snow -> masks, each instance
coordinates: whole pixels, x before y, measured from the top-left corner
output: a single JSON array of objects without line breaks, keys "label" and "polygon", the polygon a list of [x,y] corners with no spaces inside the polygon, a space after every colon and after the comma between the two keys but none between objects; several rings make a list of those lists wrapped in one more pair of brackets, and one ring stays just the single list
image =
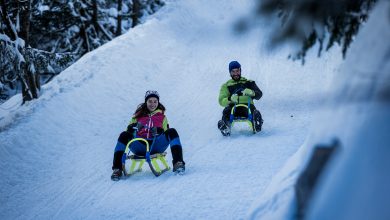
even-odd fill
[{"label": "snow", "polygon": [[11,40],[8,36],[4,34],[0,34],[0,39],[1,41],[10,42]]},{"label": "snow", "polygon": [[122,8],[121,13],[122,15],[128,13],[129,13],[129,8],[127,4],[122,4]]},{"label": "snow", "polygon": [[[20,94],[0,106],[0,204],[0,219],[240,219],[246,218],[277,219],[288,218],[294,205],[292,199],[292,187],[314,144],[327,143],[335,136],[341,140],[342,146],[378,146],[376,150],[370,151],[365,148],[343,148],[347,153],[338,155],[346,161],[332,164],[335,168],[336,182],[324,181],[309,217],[313,219],[326,216],[326,210],[347,208],[348,212],[333,219],[346,219],[359,216],[359,211],[354,212],[347,207],[331,204],[341,191],[346,193],[342,201],[347,201],[354,188],[348,189],[353,184],[340,177],[349,171],[352,182],[360,181],[366,176],[374,176],[373,182],[363,181],[355,186],[360,189],[366,184],[380,187],[373,189],[372,202],[380,192],[386,192],[388,177],[385,173],[388,163],[384,137],[389,129],[388,105],[371,101],[379,96],[388,83],[388,71],[374,79],[364,81],[365,70],[382,70],[378,63],[364,65],[364,59],[372,63],[368,55],[357,60],[352,55],[357,53],[352,49],[350,62],[357,61],[350,70],[346,64],[340,69],[342,62],[339,50],[325,53],[320,60],[310,53],[305,65],[286,59],[288,48],[269,53],[264,49],[265,38],[261,29],[238,36],[233,34],[232,23],[250,11],[254,3],[250,1],[225,0],[223,5],[217,0],[179,1],[171,0],[158,12],[141,25],[86,55],[42,88],[40,98],[20,107]],[[125,180],[114,182],[110,180],[113,151],[119,134],[125,129],[136,106],[142,102],[145,91],[151,89],[158,90],[162,102],[167,108],[167,115],[170,125],[178,130],[183,146],[187,170],[185,176],[176,176],[169,172],[157,178],[148,169]],[[245,130],[245,126],[239,126],[229,138],[222,137],[216,126],[222,111],[217,100],[220,86],[229,79],[227,65],[230,60],[238,60],[242,65],[243,76],[255,80],[265,95],[256,105],[262,112],[265,122],[262,132],[253,136]],[[342,99],[353,93],[361,81],[372,83],[376,91],[367,102],[350,103]],[[356,195],[355,210],[371,191]],[[378,215],[368,219],[386,219],[383,204]],[[388,193],[383,193],[377,203],[388,204]],[[352,84],[343,84],[355,71],[364,73],[351,78]],[[368,154],[362,163],[348,158]],[[354,137],[367,133],[370,141]],[[388,51],[381,44],[375,46],[376,50]],[[387,40],[388,32],[375,35]],[[329,97],[336,101],[324,107]],[[362,173],[350,172],[356,166]],[[371,213],[378,209],[370,205]],[[343,108],[335,108],[341,101]],[[379,156],[378,164],[372,163]],[[325,126],[317,126],[319,120]],[[388,70],[388,63],[382,69]],[[363,116],[363,121],[355,120]],[[168,152],[168,162],[172,158]]]},{"label": "snow", "polygon": [[45,10],[46,11],[50,10],[50,7],[46,5],[41,5],[38,7],[38,11],[42,14]]},{"label": "snow", "polygon": [[390,1],[379,1],[366,24],[362,28],[354,43],[348,52],[347,59],[341,66],[339,72],[333,81],[330,97],[323,109],[313,120],[309,135],[305,142],[274,177],[272,182],[258,201],[253,203],[248,218],[253,219],[293,219],[296,204],[294,196],[294,187],[297,177],[305,167],[314,147],[319,145],[328,146],[335,140],[339,141],[340,147],[323,174],[310,202],[306,219],[390,219],[390,213],[388,207],[390,195],[389,191],[390,177],[387,169],[390,165],[388,158],[390,141],[388,134],[390,130],[390,106],[389,102],[390,74],[390,45],[388,39],[390,39],[389,19],[384,19],[389,17]]},{"label": "snow", "polygon": [[118,10],[115,8],[110,8],[109,11],[109,15],[112,17],[117,17],[118,15]]},{"label": "snow", "polygon": [[[341,69],[343,79],[349,79],[340,81],[339,87],[336,91],[335,96],[344,93],[345,95],[335,100],[332,104],[339,104],[335,115],[336,121],[340,121],[345,127],[340,126],[333,132],[337,133],[342,144],[343,150],[335,159],[324,176],[313,202],[312,208],[308,214],[309,218],[316,219],[390,219],[390,212],[387,206],[390,202],[390,194],[389,190],[390,178],[388,170],[390,163],[388,159],[390,142],[389,134],[390,128],[390,61],[390,31],[389,27],[390,1],[379,1],[368,23],[362,28],[360,37],[356,41],[350,51],[354,55],[347,60]],[[364,51],[368,46],[373,53],[358,53]],[[337,203],[329,202],[338,199]],[[332,209],[332,213],[324,211]]]}]

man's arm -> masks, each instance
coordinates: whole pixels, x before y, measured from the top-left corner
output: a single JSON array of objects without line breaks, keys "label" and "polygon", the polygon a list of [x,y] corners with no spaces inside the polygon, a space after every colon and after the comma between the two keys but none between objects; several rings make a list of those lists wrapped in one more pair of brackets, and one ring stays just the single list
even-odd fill
[{"label": "man's arm", "polygon": [[223,84],[221,87],[219,95],[219,104],[224,107],[226,107],[232,102],[229,100],[230,94],[226,84]]},{"label": "man's arm", "polygon": [[255,96],[252,98],[258,100],[262,97],[263,93],[262,92],[258,87],[255,82],[256,81],[250,81],[249,85],[249,89],[253,90],[255,92]]}]

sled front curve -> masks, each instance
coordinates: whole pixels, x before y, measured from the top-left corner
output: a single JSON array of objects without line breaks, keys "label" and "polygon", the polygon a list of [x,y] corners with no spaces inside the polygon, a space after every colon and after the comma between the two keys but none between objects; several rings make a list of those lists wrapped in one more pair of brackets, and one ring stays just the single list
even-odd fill
[{"label": "sled front curve", "polygon": [[[251,111],[249,107],[249,103],[248,105],[244,104],[236,104],[232,109],[230,115],[230,123],[232,128],[235,122],[247,122],[248,126],[252,129],[253,133],[257,133],[256,132],[253,122],[253,116]],[[248,117],[235,117],[234,115],[236,107],[243,107],[248,109]]]},{"label": "sled front curve", "polygon": [[[151,170],[156,177],[169,170],[170,168],[166,160],[165,155],[166,157],[166,152],[160,153],[158,153],[150,155],[150,149],[149,144],[147,140],[143,138],[135,138],[131,140],[130,140],[126,146],[123,158],[122,159],[122,169],[125,175],[125,176],[129,176],[137,172],[141,172],[142,171],[142,167],[146,160]],[[135,142],[136,141],[141,141],[145,143],[146,151],[146,156],[130,155],[130,147],[129,147],[131,143]],[[128,173],[125,166],[126,160],[130,159],[132,162],[130,166],[130,171],[129,169]],[[158,162],[159,160],[163,166],[161,168]]]}]

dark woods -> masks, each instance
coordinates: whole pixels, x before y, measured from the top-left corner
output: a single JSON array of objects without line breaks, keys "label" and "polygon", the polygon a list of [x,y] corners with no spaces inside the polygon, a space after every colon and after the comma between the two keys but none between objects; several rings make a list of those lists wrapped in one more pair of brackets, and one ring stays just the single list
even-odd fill
[{"label": "dark woods", "polygon": [[[318,52],[319,57],[322,51],[330,49],[333,45],[338,44],[341,48],[343,57],[345,57],[348,49],[353,40],[354,36],[358,33],[360,25],[367,20],[368,15],[377,0],[303,0],[299,1],[291,0],[257,0],[257,7],[254,14],[257,20],[262,20],[273,28],[270,40],[271,47],[275,46],[283,42],[291,41],[298,45],[300,49],[296,51],[289,56],[292,60],[301,60],[303,65],[307,51],[318,43],[319,47]],[[253,24],[252,18],[248,19],[244,19],[236,25],[236,29],[241,32]]]},{"label": "dark woods", "polygon": [[93,0],[0,0],[0,100],[0,104],[17,93],[22,92],[23,102],[38,98],[41,84],[46,83],[86,53],[93,50],[123,33],[129,29],[141,23],[146,16],[152,14],[165,4],[162,0],[111,0],[105,1]]}]

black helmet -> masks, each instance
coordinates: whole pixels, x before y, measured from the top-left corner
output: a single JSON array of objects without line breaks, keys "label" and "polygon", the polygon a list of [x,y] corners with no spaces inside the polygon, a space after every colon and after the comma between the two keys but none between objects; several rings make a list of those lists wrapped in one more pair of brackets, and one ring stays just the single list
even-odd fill
[{"label": "black helmet", "polygon": [[145,103],[149,98],[153,97],[157,98],[158,102],[159,100],[159,95],[157,91],[152,90],[148,90],[147,92],[146,90],[145,97]]}]

